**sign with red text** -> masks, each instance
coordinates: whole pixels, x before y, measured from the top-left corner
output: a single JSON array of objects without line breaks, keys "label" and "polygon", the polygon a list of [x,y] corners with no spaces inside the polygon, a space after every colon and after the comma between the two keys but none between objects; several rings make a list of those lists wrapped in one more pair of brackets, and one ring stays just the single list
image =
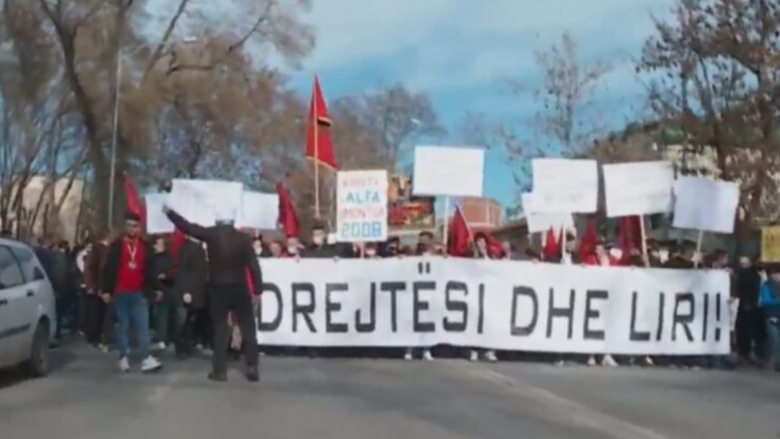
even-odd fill
[{"label": "sign with red text", "polygon": [[338,173],[337,182],[337,242],[369,242],[386,241],[388,234],[388,176],[385,170],[373,170],[371,171],[343,171]]}]

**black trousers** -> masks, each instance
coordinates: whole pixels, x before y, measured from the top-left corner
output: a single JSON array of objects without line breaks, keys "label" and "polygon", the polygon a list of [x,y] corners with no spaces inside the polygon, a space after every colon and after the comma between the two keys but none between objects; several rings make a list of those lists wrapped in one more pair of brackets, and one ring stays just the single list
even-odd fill
[{"label": "black trousers", "polygon": [[735,327],[736,337],[737,351],[740,357],[747,359],[751,358],[751,354],[759,354],[756,351],[761,345],[764,339],[764,319],[760,309],[756,307],[750,309],[740,306],[738,310],[737,319]]},{"label": "black trousers", "polygon": [[96,294],[84,295],[84,329],[87,342],[92,345],[97,345],[102,343],[103,323],[106,305],[100,296]]},{"label": "black trousers", "polygon": [[244,344],[244,356],[248,367],[254,367],[258,365],[257,327],[251,299],[245,284],[233,284],[229,285],[212,285],[209,303],[214,330],[213,357],[213,373],[224,374],[227,370],[227,361],[229,337],[228,320],[228,314],[233,313],[234,318],[239,326]]}]

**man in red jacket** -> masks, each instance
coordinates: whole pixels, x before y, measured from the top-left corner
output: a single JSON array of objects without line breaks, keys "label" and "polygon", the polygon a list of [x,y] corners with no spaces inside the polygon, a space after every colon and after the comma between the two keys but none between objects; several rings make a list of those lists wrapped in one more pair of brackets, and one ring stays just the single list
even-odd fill
[{"label": "man in red jacket", "polygon": [[128,372],[130,368],[128,357],[130,352],[129,340],[128,336],[131,322],[135,330],[142,360],[141,369],[144,373],[160,369],[162,365],[158,360],[150,355],[150,341],[148,304],[145,294],[154,290],[155,282],[147,263],[151,255],[149,245],[141,238],[141,224],[139,216],[128,212],[125,223],[125,235],[112,242],[108,249],[104,271],[102,291],[105,303],[113,303],[118,325],[116,337],[119,350],[119,367],[122,372]]}]

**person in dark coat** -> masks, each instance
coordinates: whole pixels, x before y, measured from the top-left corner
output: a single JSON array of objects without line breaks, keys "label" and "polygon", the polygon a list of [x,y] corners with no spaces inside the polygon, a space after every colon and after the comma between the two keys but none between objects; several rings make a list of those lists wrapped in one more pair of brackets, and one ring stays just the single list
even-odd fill
[{"label": "person in dark coat", "polygon": [[234,228],[235,218],[225,215],[217,219],[217,226],[205,227],[191,223],[166,206],[164,211],[175,226],[187,235],[195,237],[206,244],[208,256],[210,299],[209,303],[214,331],[214,354],[212,358],[212,371],[207,377],[214,381],[227,381],[228,329],[228,314],[232,313],[237,318],[244,344],[247,369],[246,374],[248,380],[254,382],[259,381],[257,333],[253,302],[247,282],[247,268],[257,286],[262,284],[262,276],[258,260],[253,249],[251,237]]},{"label": "person in dark coat", "polygon": [[208,316],[206,286],[208,278],[208,263],[206,253],[201,243],[194,238],[190,237],[182,244],[179,254],[178,271],[176,282],[176,292],[180,299],[184,320],[184,326],[177,344],[177,351],[189,356],[194,345],[199,345],[205,348],[211,346],[210,320]]},{"label": "person in dark coat", "polygon": [[304,249],[301,253],[302,258],[324,259],[329,258],[335,258],[340,256],[340,249],[333,245],[329,245],[327,242],[327,231],[324,223],[318,222],[313,225],[312,230],[311,242],[309,246]]},{"label": "person in dark coat", "polygon": [[737,351],[742,362],[750,362],[755,352],[754,348],[760,345],[762,332],[758,330],[763,322],[758,305],[759,292],[761,287],[761,277],[758,270],[754,266],[750,258],[742,255],[739,260],[739,266],[736,272],[734,292],[739,301],[735,331],[736,337]]},{"label": "person in dark coat", "polygon": [[[153,252],[150,256],[149,267],[159,286],[154,298],[154,325],[156,332],[157,343],[154,347],[158,350],[164,351],[171,340],[176,340],[183,321],[179,321],[177,310],[179,301],[174,289],[174,277],[175,263],[171,253],[166,246],[165,239],[161,236],[156,236],[153,241]],[[173,325],[172,331],[169,324],[173,318]]]}]

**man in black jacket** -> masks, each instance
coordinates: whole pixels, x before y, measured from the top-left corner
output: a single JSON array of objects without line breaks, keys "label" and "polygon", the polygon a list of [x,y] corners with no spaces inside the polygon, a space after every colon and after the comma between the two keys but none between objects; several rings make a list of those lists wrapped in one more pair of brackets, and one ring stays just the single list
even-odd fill
[{"label": "man in black jacket", "polygon": [[208,378],[214,381],[227,381],[228,330],[227,319],[230,312],[237,318],[244,344],[248,380],[254,382],[259,380],[258,363],[257,328],[247,280],[247,268],[257,286],[262,285],[262,277],[258,261],[254,251],[250,237],[234,228],[234,218],[226,216],[217,219],[217,226],[205,227],[191,223],[166,206],[163,210],[176,227],[187,235],[195,237],[206,244],[209,261],[209,286],[211,290],[209,303],[214,331],[214,343],[213,368]]},{"label": "man in black jacket", "polygon": [[736,336],[737,350],[741,361],[747,363],[752,361],[755,346],[759,346],[759,340],[760,332],[756,329],[760,327],[762,322],[761,313],[758,307],[761,276],[749,257],[743,256],[739,258],[739,267],[736,272],[734,292],[739,301],[735,332]]},{"label": "man in black jacket", "polygon": [[176,279],[176,292],[183,306],[181,315],[184,319],[184,326],[177,343],[177,351],[188,356],[191,352],[194,344],[199,344],[205,347],[211,346],[212,340],[207,308],[206,285],[208,277],[208,264],[206,254],[201,243],[194,238],[188,236],[179,250],[178,273]]}]

